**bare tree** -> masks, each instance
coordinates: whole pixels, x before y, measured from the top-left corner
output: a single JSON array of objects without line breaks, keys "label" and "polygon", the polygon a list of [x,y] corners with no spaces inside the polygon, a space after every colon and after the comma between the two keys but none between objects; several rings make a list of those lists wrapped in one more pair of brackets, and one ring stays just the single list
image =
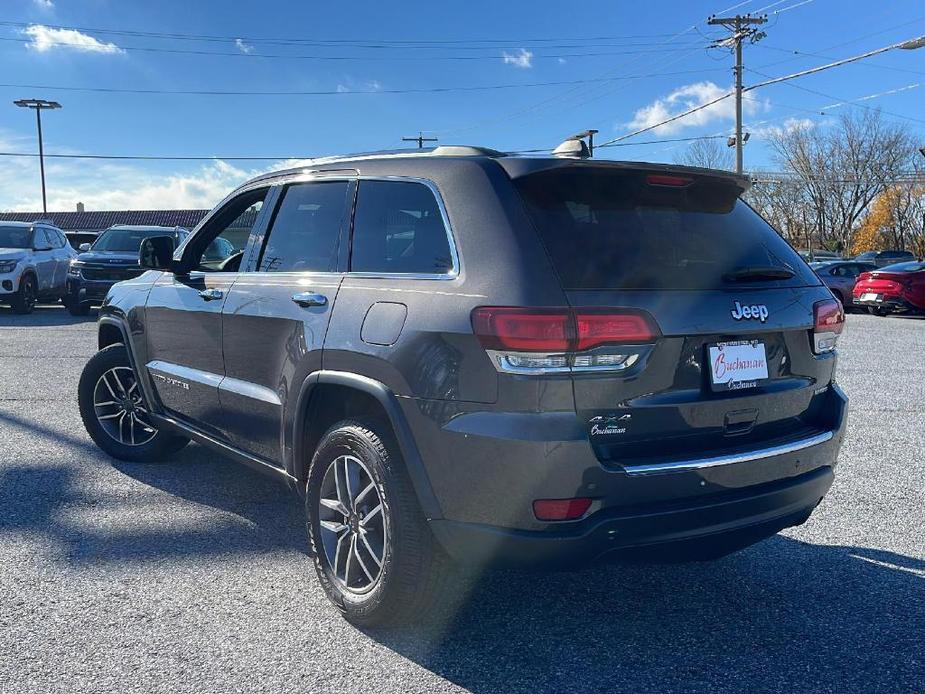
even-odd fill
[{"label": "bare tree", "polygon": [[696,167],[729,170],[734,168],[733,152],[721,139],[715,138],[711,139],[699,139],[692,142],[676,159],[676,163]]},{"label": "bare tree", "polygon": [[813,242],[809,237],[815,230],[811,206],[806,198],[806,193],[800,181],[787,177],[781,178],[772,174],[758,172],[753,175],[753,184],[745,196],[746,201],[795,247],[802,248],[818,247],[818,242]]},{"label": "bare tree", "polygon": [[884,122],[878,111],[867,111],[843,116],[836,126],[828,128],[801,127],[771,135],[770,142],[777,164],[794,177],[802,189],[802,197],[809,204],[816,235],[822,245],[834,250],[846,250],[856,227],[870,204],[910,166],[915,149],[915,143],[909,130],[904,126]]}]

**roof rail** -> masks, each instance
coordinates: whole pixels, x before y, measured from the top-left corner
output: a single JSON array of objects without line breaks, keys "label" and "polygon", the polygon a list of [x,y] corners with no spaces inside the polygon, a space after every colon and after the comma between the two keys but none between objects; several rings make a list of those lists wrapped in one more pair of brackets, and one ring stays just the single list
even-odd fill
[{"label": "roof rail", "polygon": [[485,147],[464,145],[441,145],[434,148],[431,152],[431,156],[504,156],[504,152]]}]

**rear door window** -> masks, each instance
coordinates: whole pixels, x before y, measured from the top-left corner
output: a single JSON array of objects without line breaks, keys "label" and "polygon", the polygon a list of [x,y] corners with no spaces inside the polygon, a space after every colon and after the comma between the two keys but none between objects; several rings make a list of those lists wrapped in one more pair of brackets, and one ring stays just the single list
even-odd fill
[{"label": "rear door window", "polygon": [[683,187],[650,185],[644,173],[587,168],[539,172],[514,181],[565,288],[568,289],[692,290],[726,288],[736,283],[729,275],[746,268],[775,268],[794,273],[789,279],[766,279],[748,282],[746,286],[794,286],[819,285],[819,280],[801,258],[756,212],[738,198],[738,188],[719,179],[694,178],[692,183]]},{"label": "rear door window", "polygon": [[357,272],[439,275],[451,273],[454,268],[447,230],[434,193],[428,186],[418,182],[362,180],[359,184],[353,232],[351,270]]},{"label": "rear door window", "polygon": [[348,192],[351,184],[346,181],[326,181],[290,185],[285,191],[275,215],[257,270],[264,272],[304,271],[332,272],[337,270],[341,234],[348,215]]}]

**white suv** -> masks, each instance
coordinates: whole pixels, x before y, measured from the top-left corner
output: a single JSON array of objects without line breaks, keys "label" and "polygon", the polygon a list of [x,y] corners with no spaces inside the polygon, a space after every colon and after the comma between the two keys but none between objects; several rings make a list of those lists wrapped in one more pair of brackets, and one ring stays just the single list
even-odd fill
[{"label": "white suv", "polygon": [[0,225],[0,302],[8,302],[16,313],[30,313],[38,300],[62,300],[66,293],[66,282],[68,267],[77,254],[68,243],[62,231],[48,223],[38,222],[5,222]]}]

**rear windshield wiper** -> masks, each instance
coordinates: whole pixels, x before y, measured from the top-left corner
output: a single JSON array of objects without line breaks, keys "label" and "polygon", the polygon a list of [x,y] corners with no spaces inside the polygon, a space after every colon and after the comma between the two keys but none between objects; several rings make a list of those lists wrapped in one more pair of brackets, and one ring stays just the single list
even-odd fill
[{"label": "rear windshield wiper", "polygon": [[739,268],[723,275],[723,279],[728,282],[742,282],[772,280],[785,280],[794,277],[796,273],[792,270],[788,268],[777,266],[751,266]]}]

